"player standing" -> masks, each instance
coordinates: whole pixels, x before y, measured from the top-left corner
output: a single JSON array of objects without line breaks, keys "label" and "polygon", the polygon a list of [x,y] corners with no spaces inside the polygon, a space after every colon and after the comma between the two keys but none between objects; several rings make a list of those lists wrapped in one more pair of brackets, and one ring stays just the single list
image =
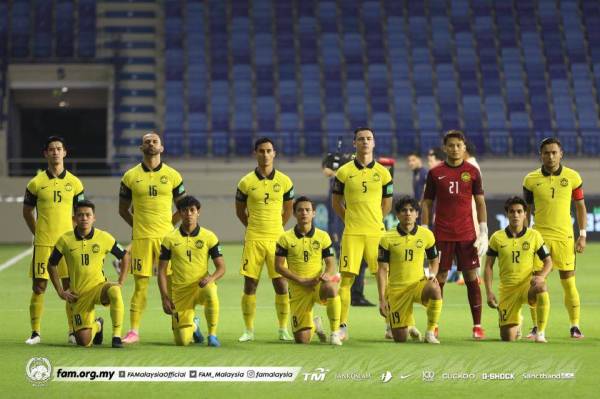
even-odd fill
[{"label": "player standing", "polygon": [[[159,288],[161,293],[163,308],[166,313],[172,315],[172,328],[176,345],[186,346],[193,341],[200,343],[204,341],[199,326],[199,318],[195,317],[195,305],[203,305],[208,328],[208,346],[219,347],[220,343],[216,334],[219,315],[219,301],[215,282],[225,274],[225,263],[221,253],[218,238],[211,230],[199,227],[198,220],[201,206],[199,201],[191,196],[187,196],[176,203],[182,222],[180,228],[172,231],[162,240],[158,274]],[[168,290],[167,271],[170,260],[172,273],[171,279],[172,289]],[[213,261],[216,271],[211,275],[208,271],[208,260],[209,256]]]},{"label": "player standing", "polygon": [[[484,274],[484,278],[487,296],[487,302],[490,307],[498,309],[501,338],[504,341],[514,341],[519,339],[521,334],[521,306],[527,303],[535,309],[539,327],[536,333],[535,342],[545,343],[545,328],[547,324],[550,307],[549,297],[546,286],[545,279],[552,268],[552,261],[549,253],[539,232],[524,226],[528,208],[524,200],[518,197],[512,197],[505,202],[505,210],[510,224],[504,229],[496,232],[490,238]],[[492,288],[493,268],[496,257],[499,261],[499,267],[500,285],[499,289],[500,297],[498,302]],[[543,262],[543,269],[537,274],[533,274],[535,257]]]},{"label": "player standing", "polygon": [[240,273],[244,276],[244,287],[241,305],[246,330],[238,340],[244,342],[254,340],[254,323],[256,311],[256,292],[264,262],[275,291],[275,304],[279,326],[278,336],[280,340],[289,341],[293,340],[287,329],[290,306],[287,281],[275,269],[275,257],[276,243],[292,213],[294,190],[291,178],[274,168],[275,148],[271,139],[264,137],[255,141],[254,154],[257,161],[257,168],[242,178],[238,184],[235,203],[237,217],[246,228]]},{"label": "player standing", "polygon": [[[84,189],[80,180],[64,168],[64,159],[67,153],[63,137],[52,136],[47,139],[43,150],[48,166],[46,170],[37,174],[27,185],[23,203],[23,217],[29,229],[34,235],[34,248],[32,260],[29,270],[29,275],[32,279],[32,294],[30,302],[30,315],[32,334],[25,342],[31,345],[41,343],[41,321],[44,305],[44,295],[49,277],[47,268],[48,260],[59,237],[63,234],[73,229],[73,205],[84,199]],[[66,290],[70,286],[65,261],[60,261],[58,273]],[[66,309],[69,331],[69,342],[74,344],[75,340],[70,307],[67,303]]]},{"label": "player standing", "polygon": [[393,192],[393,182],[389,170],[374,160],[373,152],[375,147],[375,140],[373,131],[369,128],[359,127],[354,132],[353,144],[356,149],[356,156],[353,161],[347,163],[338,169],[333,191],[332,205],[337,215],[341,218],[345,225],[342,238],[340,262],[341,283],[339,293],[341,302],[340,332],[343,340],[348,338],[347,326],[350,303],[350,288],[359,272],[362,259],[366,260],[371,273],[376,273],[378,265],[377,260],[379,239],[384,232],[383,216],[388,214],[391,209]]},{"label": "player standing", "polygon": [[[578,172],[562,165],[561,161],[564,155],[560,141],[555,138],[545,138],[540,145],[540,151],[542,166],[526,175],[523,182],[523,189],[526,202],[530,205],[534,220],[533,228],[541,233],[552,257],[553,267],[558,269],[561,283],[564,293],[564,303],[568,313],[571,325],[570,332],[571,337],[577,339],[584,337],[579,327],[580,315],[580,298],[575,282],[575,252],[583,254],[586,244],[587,211],[585,204],[581,178]],[[575,243],[570,211],[572,199],[575,204],[577,223],[579,227],[579,235]],[[536,272],[540,269],[541,263],[536,261]],[[534,318],[534,328],[530,335],[535,335],[536,325]]]},{"label": "player standing", "polygon": [[[416,224],[419,214],[419,206],[417,200],[410,197],[403,197],[396,202],[395,212],[399,222],[396,228],[386,232],[380,240],[379,249],[377,280],[381,315],[389,319],[390,326],[394,341],[399,342],[405,342],[410,332],[409,328],[414,324],[413,309],[413,303],[419,303],[427,308],[427,331],[425,335],[425,343],[440,344],[435,335],[435,330],[441,313],[442,305],[441,290],[435,276],[439,265],[438,253],[435,244],[434,234],[426,228]],[[430,278],[425,277],[423,266],[425,254],[429,262]]]},{"label": "player standing", "polygon": [[[119,215],[133,228],[133,238],[131,246],[131,261],[130,272],[134,275],[135,287],[130,306],[130,330],[122,341],[126,343],[134,343],[139,341],[139,331],[142,314],[146,307],[149,278],[153,273],[153,267],[157,264],[160,253],[160,245],[162,238],[168,234],[179,220],[179,213],[172,213],[172,204],[185,196],[185,190],[181,176],[176,170],[161,162],[161,154],[164,150],[159,133],[152,132],[144,135],[140,148],[143,155],[142,162],[127,171],[122,178],[119,197]],[[124,280],[128,268],[121,268],[120,283]]]},{"label": "player standing", "polygon": [[[478,280],[479,257],[487,250],[488,238],[487,215],[481,176],[476,167],[464,161],[465,137],[461,131],[451,130],[444,135],[443,143],[447,161],[431,169],[428,174],[423,203],[422,223],[427,226],[433,223],[431,216],[435,199],[435,224],[434,231],[440,256],[440,265],[437,277],[442,292],[449,271],[455,258],[458,270],[462,271],[467,291],[473,322],[473,339],[483,339],[485,335],[481,323],[481,293]],[[479,235],[476,236],[472,212],[472,199],[474,197],[479,225]]]},{"label": "player standing", "polygon": [[[289,280],[289,291],[294,337],[297,343],[310,343],[315,327],[322,341],[327,340],[320,325],[320,318],[315,319],[316,323],[313,323],[312,310],[315,303],[319,303],[326,306],[331,329],[330,343],[336,346],[342,344],[339,334],[341,304],[336,287],[331,280],[335,273],[335,259],[332,248],[332,242],[328,233],[313,226],[312,222],[315,216],[314,204],[309,198],[302,196],[293,203],[293,211],[298,223],[295,227],[285,232],[279,239],[277,243],[275,266],[276,271]],[[323,272],[323,260],[326,264]]]},{"label": "player standing", "polygon": [[[107,282],[103,270],[104,259],[107,253],[111,253],[124,264],[128,261],[127,254],[110,234],[94,227],[95,217],[95,205],[90,201],[84,200],[75,204],[75,210],[76,228],[62,235],[57,242],[48,261],[50,278],[60,297],[65,300],[72,310],[75,333],[78,345],[86,347],[102,344],[103,336],[103,318],[95,318],[95,305],[110,306],[110,311],[112,323],[112,348],[122,348],[121,333],[124,311],[124,307],[121,291],[120,284]],[[63,258],[66,263],[70,280],[70,288],[65,288],[61,283],[56,267]]]}]

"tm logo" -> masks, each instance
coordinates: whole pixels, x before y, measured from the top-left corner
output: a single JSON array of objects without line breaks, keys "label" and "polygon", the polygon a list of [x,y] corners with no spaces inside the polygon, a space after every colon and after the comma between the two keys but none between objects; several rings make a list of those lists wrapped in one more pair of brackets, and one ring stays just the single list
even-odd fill
[{"label": "tm logo", "polygon": [[324,381],[326,376],[329,371],[329,369],[321,368],[317,368],[311,372],[303,373],[304,377],[304,381],[320,382]]}]

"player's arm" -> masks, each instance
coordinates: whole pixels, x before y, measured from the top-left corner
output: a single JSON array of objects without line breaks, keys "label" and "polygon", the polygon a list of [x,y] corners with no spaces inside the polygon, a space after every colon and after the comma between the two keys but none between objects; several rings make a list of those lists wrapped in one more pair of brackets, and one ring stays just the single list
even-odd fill
[{"label": "player's arm", "polygon": [[61,252],[55,247],[48,261],[48,272],[52,283],[60,298],[72,303],[77,301],[78,296],[72,293],[70,289],[64,290],[62,284],[61,280],[58,274],[57,267],[59,263],[63,256]]},{"label": "player's arm", "polygon": [[431,171],[428,171],[425,187],[423,194],[423,199],[421,203],[421,224],[425,226],[431,226],[433,223],[432,217],[433,213],[433,202],[436,196],[436,186]]},{"label": "player's arm", "polygon": [[321,255],[323,260],[325,264],[325,269],[320,278],[321,281],[326,282],[330,280],[334,276],[336,272],[335,255],[334,257],[333,249],[329,240],[329,246],[323,250]]},{"label": "player's arm", "polygon": [[169,262],[171,258],[171,251],[166,247],[161,245],[161,253],[159,258],[158,269],[158,284],[162,302],[163,311],[167,314],[172,314],[175,307],[170,297],[169,297],[167,281],[167,275],[166,273]]},{"label": "player's arm", "polygon": [[131,212],[132,196],[132,192],[122,181],[119,194],[119,214],[122,218],[129,226],[133,227],[133,215]]},{"label": "player's arm", "polygon": [[212,259],[215,267],[215,271],[211,276],[210,274],[199,281],[199,287],[203,288],[210,283],[218,280],[225,274],[226,268],[225,262],[222,254],[220,251],[220,246],[218,242],[209,250],[209,255]]},{"label": "player's arm", "polygon": [[[187,194],[184,187],[183,182],[182,182],[174,189],[173,190],[173,202],[176,206],[179,201],[184,198]],[[176,226],[181,220],[181,216],[177,210],[176,208],[172,216],[172,222],[173,226]]]},{"label": "player's arm", "polygon": [[483,277],[486,291],[487,301],[488,306],[492,308],[498,308],[498,303],[494,293],[492,284],[493,282],[493,267],[497,254],[496,252],[491,249],[488,249]]},{"label": "player's arm", "polygon": [[528,189],[527,189],[524,184],[523,189],[523,197],[525,200],[528,206],[528,210],[526,212],[526,217],[524,223],[524,227],[529,227],[529,224],[531,220],[531,218],[534,213],[534,196],[533,192]]},{"label": "player's arm", "polygon": [[290,218],[293,212],[293,199],[289,199],[291,200],[286,200],[283,202],[282,219],[282,225],[285,226]]},{"label": "player's arm", "polygon": [[384,218],[389,214],[392,208],[393,196],[393,181],[390,174],[388,183],[382,186],[382,203],[381,201],[382,214]]},{"label": "player's arm", "polygon": [[31,233],[35,235],[36,222],[35,215],[35,209],[37,202],[37,196],[31,192],[28,187],[25,193],[23,201],[22,215]]},{"label": "player's arm", "polygon": [[246,227],[248,226],[248,222],[247,201],[248,195],[241,190],[239,185],[236,192],[235,201],[235,207],[236,215],[242,224]]},{"label": "player's arm", "polygon": [[477,217],[479,224],[479,235],[474,244],[474,245],[478,250],[478,254],[480,258],[487,252],[488,246],[488,235],[487,216],[487,212],[484,195],[482,194],[474,195]]},{"label": "player's arm", "polygon": [[386,295],[386,291],[388,280],[389,263],[390,259],[390,253],[387,249],[380,245],[379,248],[378,260],[377,281],[377,286],[379,298],[379,311],[382,316],[386,317],[389,311],[388,306]]},{"label": "player's arm", "polygon": [[429,274],[430,276],[428,280],[437,281],[436,277],[438,272],[439,266],[439,254],[435,245],[435,244],[426,249],[426,255],[428,260],[429,266]]},{"label": "player's arm", "polygon": [[118,279],[118,284],[122,286],[126,278],[128,267],[130,263],[130,255],[128,251],[122,247],[119,243],[115,241],[110,251],[113,256],[120,261],[119,267],[120,271]]},{"label": "player's arm", "polygon": [[[336,214],[340,217],[341,221],[345,223],[345,212],[346,210],[344,196],[344,183],[335,176],[332,187],[332,208]],[[338,170],[338,174],[340,173]]]},{"label": "player's arm", "polygon": [[577,223],[579,227],[579,234],[578,238],[576,242],[576,252],[583,253],[586,246],[586,240],[587,218],[587,211],[585,203],[583,198],[575,201],[575,207]]},{"label": "player's arm", "polygon": [[382,209],[382,213],[384,217],[389,214],[392,208],[392,204],[393,198],[391,197],[384,197],[386,198],[382,198],[382,202],[381,205]]}]

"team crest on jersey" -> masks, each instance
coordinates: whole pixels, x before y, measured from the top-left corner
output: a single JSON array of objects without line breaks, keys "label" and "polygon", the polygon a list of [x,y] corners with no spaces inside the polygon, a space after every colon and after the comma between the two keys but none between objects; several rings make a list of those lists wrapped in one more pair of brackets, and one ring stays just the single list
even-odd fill
[{"label": "team crest on jersey", "polygon": [[160,177],[160,182],[163,184],[167,184],[168,182],[168,177],[165,175],[164,175]]},{"label": "team crest on jersey", "polygon": [[199,249],[203,248],[204,244],[205,243],[201,240],[197,240],[195,243],[195,247]]},{"label": "team crest on jersey", "polygon": [[373,178],[373,180],[377,182],[381,180],[381,178],[379,174],[378,173],[374,173]]},{"label": "team crest on jersey", "polygon": [[313,241],[312,243],[312,247],[314,250],[318,250],[320,247],[320,243],[316,241]]},{"label": "team crest on jersey", "polygon": [[278,192],[281,191],[281,185],[279,183],[275,183],[273,186],[273,190],[274,192]]},{"label": "team crest on jersey", "polygon": [[560,185],[563,187],[567,187],[569,183],[568,179],[566,178],[562,178],[560,181]]},{"label": "team crest on jersey", "polygon": [[65,191],[69,192],[72,191],[73,187],[71,184],[72,183],[66,183],[65,186]]},{"label": "team crest on jersey", "polygon": [[418,248],[422,248],[424,244],[422,240],[420,239],[419,238],[416,242],[416,247]]},{"label": "team crest on jersey", "polygon": [[522,245],[522,249],[526,251],[529,250],[530,246],[529,242],[525,241]]},{"label": "team crest on jersey", "polygon": [[471,176],[469,172],[463,172],[461,175],[461,179],[463,182],[467,182],[471,181]]},{"label": "team crest on jersey", "polygon": [[92,252],[95,253],[99,253],[100,251],[100,246],[98,244],[94,244],[92,247]]}]

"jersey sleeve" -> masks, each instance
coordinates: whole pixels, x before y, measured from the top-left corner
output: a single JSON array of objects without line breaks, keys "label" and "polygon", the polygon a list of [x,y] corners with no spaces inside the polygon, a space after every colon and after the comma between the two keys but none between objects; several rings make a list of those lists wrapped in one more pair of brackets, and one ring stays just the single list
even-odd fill
[{"label": "jersey sleeve", "polygon": [[276,247],[276,256],[287,257],[288,251],[288,243],[285,234],[284,234],[282,235],[281,235],[277,242]]},{"label": "jersey sleeve", "polygon": [[116,258],[119,260],[123,259],[126,253],[126,251],[117,241],[113,236],[107,233],[107,237],[108,241],[113,243],[111,248],[109,252]]},{"label": "jersey sleeve", "polygon": [[170,260],[171,258],[171,240],[169,236],[168,236],[163,239],[163,240],[161,244],[161,250],[159,258],[161,260]]},{"label": "jersey sleeve", "polygon": [[430,170],[427,175],[424,194],[423,195],[423,199],[429,200],[433,201],[435,199],[436,195],[436,191],[435,182],[433,178],[432,171]]},{"label": "jersey sleeve", "polygon": [[542,236],[539,232],[535,231],[536,233],[536,253],[539,259],[543,261],[543,260],[549,256],[550,256],[550,253],[543,240]]},{"label": "jersey sleeve", "polygon": [[35,207],[37,203],[37,185],[35,179],[32,179],[27,185],[24,197],[23,203],[28,206]]},{"label": "jersey sleeve", "polygon": [[382,237],[380,240],[378,250],[378,262],[390,263],[390,258],[389,243],[386,237]]},{"label": "jersey sleeve", "polygon": [[425,250],[428,260],[432,260],[438,257],[439,254],[437,248],[435,244],[435,238],[433,233],[429,230],[427,230],[427,242],[425,246]]},{"label": "jersey sleeve", "polygon": [[483,195],[484,193],[483,187],[482,178],[481,174],[478,169],[474,167],[474,172],[476,176],[476,178],[472,180],[472,191],[473,195]]},{"label": "jersey sleeve", "polygon": [[63,256],[65,243],[62,237],[60,237],[58,241],[57,241],[55,245],[48,261],[49,266],[50,265],[58,265]]},{"label": "jersey sleeve", "polygon": [[180,197],[186,193],[185,187],[183,181],[183,179],[179,172],[175,171],[173,171],[173,187],[172,192],[173,198],[177,198]]},{"label": "jersey sleeve", "polygon": [[74,188],[75,194],[73,198],[73,205],[75,205],[85,199],[84,188],[84,187],[80,179],[76,178],[74,180]]},{"label": "jersey sleeve", "polygon": [[119,197],[124,199],[131,200],[132,198],[132,193],[130,180],[129,178],[130,174],[126,173],[121,181],[119,195]]},{"label": "jersey sleeve", "polygon": [[323,242],[322,257],[324,259],[331,256],[334,256],[332,245],[332,242],[330,237],[329,234],[325,233]]},{"label": "jersey sleeve", "polygon": [[292,182],[290,178],[286,176],[286,186],[285,191],[283,197],[283,201],[286,201],[293,200],[295,195],[294,191],[294,187]]},{"label": "jersey sleeve", "polygon": [[534,201],[533,189],[531,186],[530,179],[526,175],[523,181],[523,196],[527,204],[532,204]]},{"label": "jersey sleeve", "polygon": [[236,201],[241,202],[247,202],[248,195],[246,183],[245,179],[242,179],[238,184],[236,194]]},{"label": "jersey sleeve", "polygon": [[211,234],[208,245],[209,249],[208,252],[210,257],[213,259],[223,256],[218,238],[215,234]]},{"label": "jersey sleeve", "polygon": [[497,257],[498,255],[498,250],[497,235],[494,233],[490,239],[488,249],[486,255],[489,256]]},{"label": "jersey sleeve", "polygon": [[584,199],[583,184],[581,176],[577,172],[573,172],[573,181],[572,188],[573,186],[572,196],[573,200],[577,201],[582,200]]},{"label": "jersey sleeve", "polygon": [[332,193],[335,194],[344,196],[344,189],[345,185],[346,177],[345,169],[338,169],[338,170],[333,181],[332,188]]},{"label": "jersey sleeve", "polygon": [[384,167],[384,176],[382,179],[382,198],[386,198],[393,197],[393,179],[388,169]]}]

